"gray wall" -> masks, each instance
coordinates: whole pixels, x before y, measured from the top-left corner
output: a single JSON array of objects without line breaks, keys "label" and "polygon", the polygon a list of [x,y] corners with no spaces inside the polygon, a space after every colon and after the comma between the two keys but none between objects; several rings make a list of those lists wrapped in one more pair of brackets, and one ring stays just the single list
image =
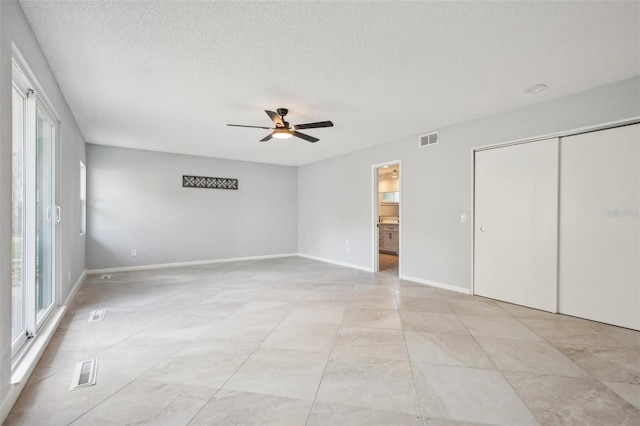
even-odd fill
[{"label": "gray wall", "polygon": [[[58,203],[61,207],[62,220],[58,227],[59,243],[60,300],[62,304],[85,267],[85,237],[79,235],[79,162],[85,158],[84,140],[80,132],[34,35],[26,20],[19,4],[14,1],[0,1],[0,284],[0,358],[0,401],[4,402],[11,389],[10,381],[11,343],[11,288],[10,284],[11,242],[11,131],[12,41],[17,46],[60,117],[58,140]],[[71,279],[67,279],[70,271]]]},{"label": "gray wall", "polygon": [[[297,253],[297,168],[288,166],[280,166],[103,146],[89,144],[87,149],[88,201],[88,229],[87,264],[89,269],[97,269],[255,256]],[[239,190],[182,188],[182,175],[238,178]],[[137,257],[131,257],[131,249],[137,249]]]},{"label": "gray wall", "polygon": [[[372,217],[372,165],[401,159],[401,272],[403,276],[469,289],[471,281],[471,222],[460,223],[460,214],[471,215],[471,148],[574,129],[632,117],[640,116],[640,76],[556,100],[538,104],[514,111],[440,129],[425,129],[425,133],[440,130],[440,143],[434,146],[418,149],[418,136],[300,167],[299,172],[299,253],[372,269],[372,235],[374,228]],[[349,239],[350,253],[345,251],[345,239]]]}]

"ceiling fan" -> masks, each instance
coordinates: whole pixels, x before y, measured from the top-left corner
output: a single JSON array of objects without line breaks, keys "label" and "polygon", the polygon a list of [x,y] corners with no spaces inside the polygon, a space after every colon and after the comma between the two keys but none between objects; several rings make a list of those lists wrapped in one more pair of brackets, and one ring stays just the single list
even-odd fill
[{"label": "ceiling fan", "polygon": [[306,129],[328,127],[332,127],[333,123],[330,121],[326,121],[302,124],[292,125],[284,119],[288,112],[288,109],[284,108],[278,108],[276,112],[265,110],[266,113],[274,123],[275,127],[253,126],[247,125],[227,124],[228,126],[256,128],[272,130],[271,134],[260,140],[260,142],[266,142],[273,138],[286,139],[295,136],[313,143],[319,141],[319,139],[299,132],[296,130]]}]

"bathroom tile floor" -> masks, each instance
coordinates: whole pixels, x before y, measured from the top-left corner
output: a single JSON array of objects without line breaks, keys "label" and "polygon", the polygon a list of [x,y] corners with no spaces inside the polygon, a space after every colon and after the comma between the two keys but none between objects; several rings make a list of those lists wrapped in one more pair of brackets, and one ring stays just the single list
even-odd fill
[{"label": "bathroom tile floor", "polygon": [[[369,273],[298,257],[292,257],[143,271],[113,273],[108,281],[95,274],[88,277],[5,424],[12,425],[114,425],[137,424],[166,425],[535,425],[640,425],[640,333],[576,318],[552,314],[405,281],[389,275]],[[89,358],[99,359],[97,385],[69,391],[75,363]],[[104,321],[87,322],[91,310],[107,309]]]},{"label": "bathroom tile floor", "polygon": [[383,253],[379,253],[379,272],[397,277],[399,276],[399,256],[391,254]]}]

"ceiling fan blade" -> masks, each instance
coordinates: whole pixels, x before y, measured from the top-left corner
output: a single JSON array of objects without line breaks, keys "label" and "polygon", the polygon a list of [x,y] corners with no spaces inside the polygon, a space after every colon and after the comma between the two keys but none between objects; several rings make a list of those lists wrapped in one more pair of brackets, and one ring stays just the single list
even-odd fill
[{"label": "ceiling fan blade", "polygon": [[284,123],[282,119],[276,112],[265,110],[265,111],[270,118],[274,123],[276,126],[281,127],[285,127]]},{"label": "ceiling fan blade", "polygon": [[325,127],[333,127],[333,123],[330,121],[325,121],[321,122],[318,122],[302,124],[294,125],[293,128],[297,130],[300,129],[320,128]]},{"label": "ceiling fan blade", "polygon": [[259,141],[261,142],[265,142],[270,140],[271,138],[272,140],[272,134],[270,134],[264,138]]},{"label": "ceiling fan blade", "polygon": [[319,139],[302,133],[295,131],[293,131],[293,135],[300,138],[308,141],[314,143],[318,141],[319,141]]},{"label": "ceiling fan blade", "polygon": [[227,126],[240,127],[257,128],[271,130],[274,128],[269,127],[259,126],[243,125],[231,124],[227,124]]}]

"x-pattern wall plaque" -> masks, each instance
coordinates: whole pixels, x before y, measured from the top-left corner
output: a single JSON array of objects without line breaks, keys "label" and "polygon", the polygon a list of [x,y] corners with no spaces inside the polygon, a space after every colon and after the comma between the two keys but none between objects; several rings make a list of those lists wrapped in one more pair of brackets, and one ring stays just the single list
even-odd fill
[{"label": "x-pattern wall plaque", "polygon": [[182,183],[183,187],[198,188],[223,189],[238,190],[238,179],[224,178],[212,177],[190,176],[183,175]]}]

